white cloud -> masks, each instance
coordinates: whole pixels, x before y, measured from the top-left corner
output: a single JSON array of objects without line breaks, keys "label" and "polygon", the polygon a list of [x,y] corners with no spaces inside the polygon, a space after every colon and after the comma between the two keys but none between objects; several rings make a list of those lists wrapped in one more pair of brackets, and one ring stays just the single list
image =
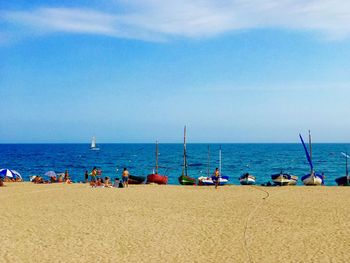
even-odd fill
[{"label": "white cloud", "polygon": [[141,0],[137,1],[118,0],[109,3],[109,12],[104,12],[92,7],[76,8],[39,8],[27,11],[19,11],[3,12],[1,16],[5,23],[42,33],[57,32],[64,32],[105,35],[115,37],[122,37],[151,40],[158,40],[176,37],[195,38],[210,37],[223,33],[238,30],[246,30],[260,28],[276,28],[313,31],[323,34],[329,38],[347,38],[350,34],[350,3],[342,0],[278,0],[194,0],[190,1],[180,0],[171,1],[157,0]]}]

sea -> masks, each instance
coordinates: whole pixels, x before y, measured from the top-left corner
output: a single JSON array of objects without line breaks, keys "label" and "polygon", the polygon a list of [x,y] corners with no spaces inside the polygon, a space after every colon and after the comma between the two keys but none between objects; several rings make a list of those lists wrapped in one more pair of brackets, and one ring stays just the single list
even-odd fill
[{"label": "sea", "polygon": [[[6,168],[18,171],[27,182],[32,175],[43,175],[48,171],[63,172],[67,169],[73,181],[79,182],[84,180],[85,171],[91,172],[94,166],[101,168],[103,177],[108,176],[112,178],[121,177],[122,170],[125,166],[132,175],[145,176],[153,172],[155,165],[155,144],[98,144],[99,150],[90,150],[90,144],[0,144],[0,168]],[[256,177],[256,184],[262,184],[270,181],[271,175],[281,171],[299,176],[298,186],[303,184],[299,179],[310,171],[302,144],[202,144],[187,144],[188,176],[197,177],[213,173],[216,167],[220,167],[219,152],[221,147],[221,170],[223,175],[228,175],[230,184],[239,185],[239,175],[248,172]],[[325,185],[336,185],[335,178],[346,174],[346,159],[340,152],[350,152],[350,144],[320,144],[314,143],[312,150],[312,154],[315,171],[319,173],[325,173]],[[159,144],[159,174],[169,175],[169,184],[177,185],[183,167],[183,144]]]}]

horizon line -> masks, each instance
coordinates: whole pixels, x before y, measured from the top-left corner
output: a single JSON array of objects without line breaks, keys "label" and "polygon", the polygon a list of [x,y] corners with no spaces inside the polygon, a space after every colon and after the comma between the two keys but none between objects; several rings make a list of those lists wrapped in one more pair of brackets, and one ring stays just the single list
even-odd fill
[{"label": "horizon line", "polygon": [[[224,144],[275,144],[300,144],[300,142],[186,142],[186,144]],[[88,142],[0,142],[0,145],[21,144],[29,144],[27,145],[36,144],[75,144],[90,145],[90,143]],[[156,144],[156,142],[105,142],[101,143],[96,144],[98,145],[115,144]],[[312,144],[350,144],[350,142],[312,142]],[[159,142],[158,140],[158,144],[183,144],[183,142]]]}]

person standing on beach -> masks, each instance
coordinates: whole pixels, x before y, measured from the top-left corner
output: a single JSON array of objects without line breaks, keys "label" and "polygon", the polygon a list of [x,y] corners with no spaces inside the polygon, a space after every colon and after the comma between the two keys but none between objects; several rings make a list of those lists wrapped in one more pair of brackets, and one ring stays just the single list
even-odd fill
[{"label": "person standing on beach", "polygon": [[64,182],[65,182],[70,179],[69,177],[68,170],[66,170],[64,176]]},{"label": "person standing on beach", "polygon": [[216,168],[214,173],[215,181],[215,188],[217,188],[219,184],[219,179],[220,173],[218,168]]},{"label": "person standing on beach", "polygon": [[95,166],[91,172],[91,181],[96,182],[97,170],[97,169]]},{"label": "person standing on beach", "polygon": [[124,168],[122,175],[122,179],[124,187],[128,187],[128,185],[129,171],[126,169],[128,168]]},{"label": "person standing on beach", "polygon": [[89,177],[88,172],[86,169],[84,176],[85,178],[85,183],[89,182],[88,181],[88,175]]}]

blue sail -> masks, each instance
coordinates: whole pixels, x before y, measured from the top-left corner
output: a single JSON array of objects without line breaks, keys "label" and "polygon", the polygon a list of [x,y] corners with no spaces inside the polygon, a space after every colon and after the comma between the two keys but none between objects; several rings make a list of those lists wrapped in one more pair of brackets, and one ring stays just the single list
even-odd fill
[{"label": "blue sail", "polygon": [[300,133],[299,135],[304,148],[307,159],[310,165],[310,167],[312,171],[314,170],[313,166],[309,153],[302,137]]}]

